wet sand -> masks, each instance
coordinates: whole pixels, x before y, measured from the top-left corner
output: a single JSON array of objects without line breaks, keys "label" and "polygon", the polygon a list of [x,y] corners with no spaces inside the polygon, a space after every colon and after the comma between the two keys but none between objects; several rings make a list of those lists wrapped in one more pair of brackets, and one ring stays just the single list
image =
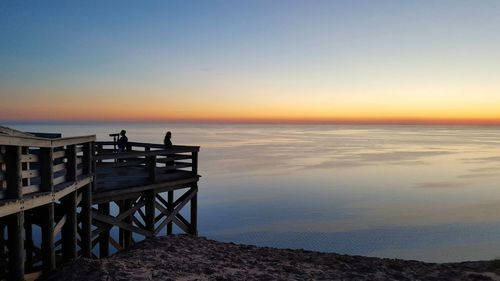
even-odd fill
[{"label": "wet sand", "polygon": [[314,280],[500,280],[500,265],[493,261],[485,261],[441,264],[391,259],[386,259],[299,250],[281,249],[224,243],[197,237],[180,235],[175,236],[152,238],[139,243],[133,247],[105,259],[96,260],[80,258],[49,275],[43,277],[43,280],[175,280],[183,281],[196,280]]}]

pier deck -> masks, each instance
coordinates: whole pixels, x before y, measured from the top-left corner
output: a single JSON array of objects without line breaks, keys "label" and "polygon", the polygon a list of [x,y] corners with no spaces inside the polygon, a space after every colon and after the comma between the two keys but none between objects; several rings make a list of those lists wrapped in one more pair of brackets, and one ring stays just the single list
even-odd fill
[{"label": "pier deck", "polygon": [[[0,279],[17,280],[33,280],[43,273],[55,269],[60,263],[79,257],[106,257],[114,250],[121,250],[146,237],[179,232],[197,235],[197,197],[199,176],[197,168],[199,146],[175,146],[165,150],[163,145],[131,142],[129,151],[117,153],[115,142],[96,142],[95,136],[61,138],[59,134],[44,134],[39,137],[35,134],[28,134],[3,128],[0,132]],[[118,237],[113,236],[113,229],[118,230]]]}]

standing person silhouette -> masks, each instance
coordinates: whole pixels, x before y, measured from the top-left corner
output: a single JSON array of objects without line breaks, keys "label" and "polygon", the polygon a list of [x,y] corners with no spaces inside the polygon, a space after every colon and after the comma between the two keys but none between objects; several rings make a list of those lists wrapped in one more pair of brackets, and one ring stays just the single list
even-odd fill
[{"label": "standing person silhouette", "polygon": [[118,151],[121,152],[127,150],[128,143],[128,139],[126,135],[126,131],[125,130],[121,130],[119,139],[118,139],[117,143],[118,147]]},{"label": "standing person silhouette", "polygon": [[[170,158],[174,156],[176,154],[168,154],[166,155],[167,159],[166,164],[166,169],[167,167],[166,173],[170,173],[174,171],[171,169],[175,169],[175,165],[174,161],[169,161],[168,158]],[[166,136],[165,134],[164,141],[165,149],[169,149],[172,148],[173,144],[172,146],[171,135],[172,135],[170,131],[167,131]]]},{"label": "standing person silhouette", "polygon": [[167,131],[167,132],[164,138],[164,142],[165,148],[170,148],[172,147],[171,136],[172,135],[170,131]]}]

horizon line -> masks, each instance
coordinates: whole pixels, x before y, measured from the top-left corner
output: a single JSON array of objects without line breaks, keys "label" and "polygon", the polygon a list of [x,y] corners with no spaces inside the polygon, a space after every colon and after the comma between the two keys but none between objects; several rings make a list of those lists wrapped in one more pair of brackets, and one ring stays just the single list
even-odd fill
[{"label": "horizon line", "polygon": [[125,122],[136,123],[191,123],[214,124],[269,124],[312,125],[406,125],[459,125],[496,126],[500,126],[500,118],[479,118],[475,119],[467,118],[358,118],[306,119],[293,119],[277,118],[273,119],[241,118],[237,119],[221,118],[189,118],[163,119],[155,118],[133,119],[109,118],[111,119],[79,119],[76,118],[72,119],[14,119],[0,120],[0,124],[24,124],[29,123],[34,124],[61,123],[65,124],[78,123],[121,123]]}]

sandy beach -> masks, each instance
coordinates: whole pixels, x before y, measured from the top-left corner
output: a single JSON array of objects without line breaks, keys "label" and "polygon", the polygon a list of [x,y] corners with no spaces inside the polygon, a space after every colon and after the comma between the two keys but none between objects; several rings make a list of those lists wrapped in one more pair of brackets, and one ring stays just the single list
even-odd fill
[{"label": "sandy beach", "polygon": [[204,238],[184,235],[148,239],[126,250],[104,259],[96,260],[80,258],[49,275],[44,276],[42,280],[175,280],[183,281],[196,280],[361,280],[500,280],[500,267],[495,262],[485,261],[441,264],[402,260],[343,255],[300,250],[280,249],[218,242]]}]

